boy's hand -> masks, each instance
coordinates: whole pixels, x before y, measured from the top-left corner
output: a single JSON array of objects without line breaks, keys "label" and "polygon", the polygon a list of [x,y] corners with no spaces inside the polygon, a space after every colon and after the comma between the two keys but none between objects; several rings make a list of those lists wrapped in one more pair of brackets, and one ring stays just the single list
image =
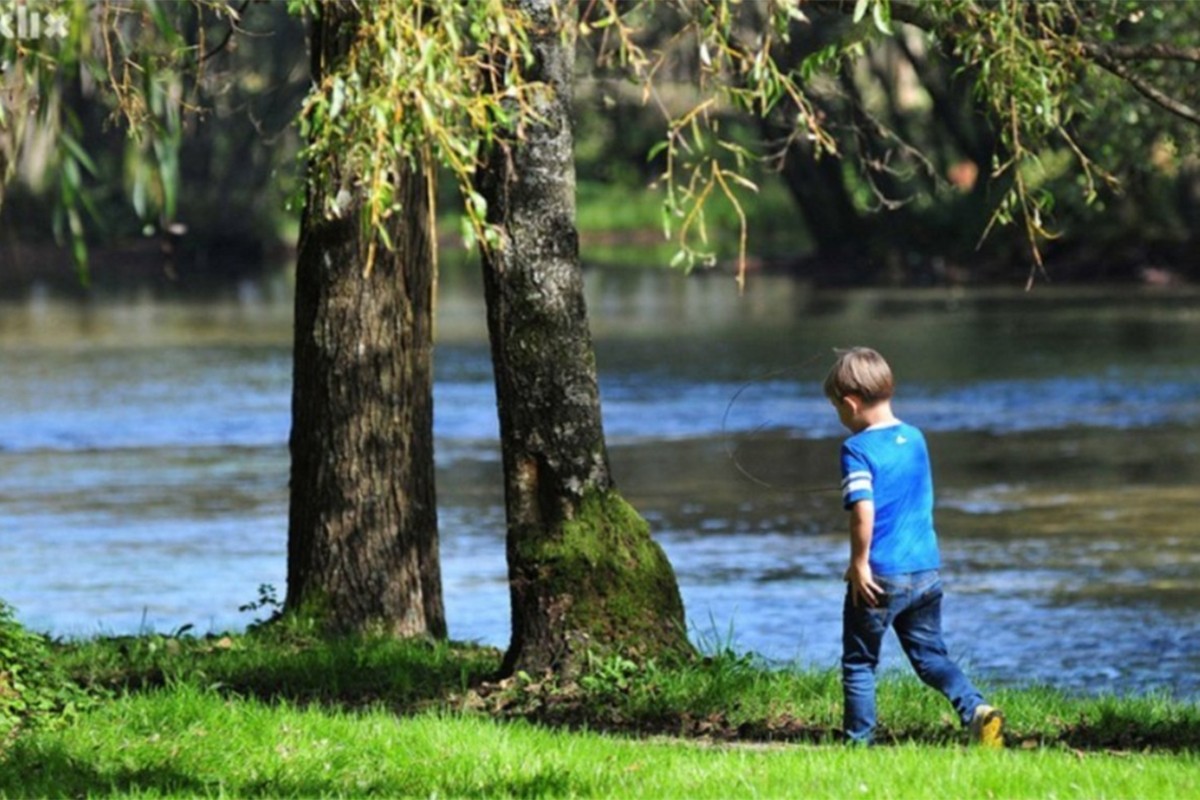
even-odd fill
[{"label": "boy's hand", "polygon": [[850,565],[845,574],[845,579],[850,585],[851,597],[854,607],[858,607],[860,599],[869,607],[876,607],[883,590],[874,580],[869,563],[870,547],[873,535],[874,515],[874,501],[864,499],[854,503],[850,510]]},{"label": "boy's hand", "polygon": [[851,598],[854,606],[858,608],[860,599],[869,607],[874,607],[878,605],[879,597],[885,590],[874,581],[869,563],[852,562],[846,571],[844,578],[850,584]]}]

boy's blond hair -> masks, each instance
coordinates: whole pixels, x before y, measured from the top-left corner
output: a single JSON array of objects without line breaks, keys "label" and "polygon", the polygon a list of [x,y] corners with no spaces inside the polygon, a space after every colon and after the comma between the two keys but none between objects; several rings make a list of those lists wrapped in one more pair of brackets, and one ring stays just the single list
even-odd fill
[{"label": "boy's blond hair", "polygon": [[838,357],[824,381],[824,392],[829,399],[837,401],[851,394],[859,397],[868,405],[890,399],[894,391],[894,382],[891,368],[883,357],[875,350],[865,347],[855,347],[836,351]]}]

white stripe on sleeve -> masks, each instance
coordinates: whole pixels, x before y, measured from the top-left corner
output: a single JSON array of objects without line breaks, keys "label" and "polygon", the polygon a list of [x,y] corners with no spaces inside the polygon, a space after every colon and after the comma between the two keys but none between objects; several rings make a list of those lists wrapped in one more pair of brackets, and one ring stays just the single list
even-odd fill
[{"label": "white stripe on sleeve", "polygon": [[864,479],[869,485],[871,481],[871,472],[861,470],[849,473],[842,481],[842,487],[845,488],[850,484]]}]

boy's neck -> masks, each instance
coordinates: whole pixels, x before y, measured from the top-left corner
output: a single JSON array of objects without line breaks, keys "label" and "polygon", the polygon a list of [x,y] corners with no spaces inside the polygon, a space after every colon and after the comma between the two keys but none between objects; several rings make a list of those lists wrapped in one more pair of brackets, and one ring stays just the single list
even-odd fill
[{"label": "boy's neck", "polygon": [[857,433],[873,426],[891,423],[898,421],[891,408],[890,400],[882,400],[873,404],[861,407],[854,420],[854,432]]}]

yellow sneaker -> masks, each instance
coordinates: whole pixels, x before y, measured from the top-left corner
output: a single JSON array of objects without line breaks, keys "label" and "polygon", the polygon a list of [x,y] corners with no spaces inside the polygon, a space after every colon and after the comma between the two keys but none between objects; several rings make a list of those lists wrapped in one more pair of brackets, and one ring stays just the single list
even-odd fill
[{"label": "yellow sneaker", "polygon": [[978,746],[990,748],[1002,748],[1004,744],[1003,734],[1004,716],[1000,710],[988,705],[979,705],[974,711],[969,726],[971,741]]}]

